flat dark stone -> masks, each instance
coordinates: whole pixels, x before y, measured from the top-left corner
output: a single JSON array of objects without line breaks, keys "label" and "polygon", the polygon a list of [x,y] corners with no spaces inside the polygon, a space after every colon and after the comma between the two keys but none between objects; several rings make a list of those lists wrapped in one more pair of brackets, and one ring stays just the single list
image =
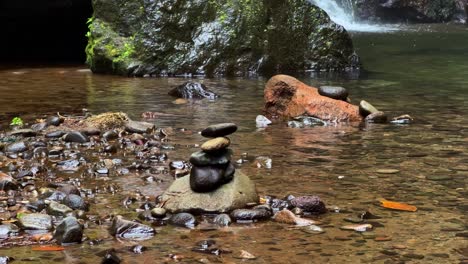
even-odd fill
[{"label": "flat dark stone", "polygon": [[36,136],[38,130],[28,129],[20,129],[16,130],[12,130],[14,131],[10,132],[10,135],[15,136],[32,137]]},{"label": "flat dark stone", "polygon": [[26,151],[28,148],[24,142],[22,141],[18,142],[16,142],[11,144],[6,147],[6,152],[9,153],[20,153]]},{"label": "flat dark stone", "polygon": [[67,142],[80,143],[84,143],[89,142],[89,138],[84,134],[80,132],[74,131],[66,134],[64,140]]},{"label": "flat dark stone", "polygon": [[53,131],[48,133],[44,136],[47,138],[59,138],[65,135],[67,133],[63,131]]},{"label": "flat dark stone", "polygon": [[221,124],[212,125],[202,130],[201,135],[204,137],[214,138],[217,137],[223,137],[232,134],[237,131],[238,128],[236,124],[232,123],[219,123]]},{"label": "flat dark stone", "polygon": [[220,165],[225,165],[229,163],[231,158],[232,152],[232,150],[228,149],[224,149],[226,150],[223,150],[218,153],[207,153],[203,151],[199,151],[192,154],[189,160],[192,165],[199,166]]},{"label": "flat dark stone", "polygon": [[270,211],[262,209],[237,209],[233,211],[232,211],[230,215],[231,217],[237,221],[245,221],[264,220],[269,218],[273,215]]},{"label": "flat dark stone", "polygon": [[346,101],[348,96],[348,92],[345,88],[337,86],[322,86],[320,87],[319,87],[318,91],[320,95],[328,97],[333,99]]}]

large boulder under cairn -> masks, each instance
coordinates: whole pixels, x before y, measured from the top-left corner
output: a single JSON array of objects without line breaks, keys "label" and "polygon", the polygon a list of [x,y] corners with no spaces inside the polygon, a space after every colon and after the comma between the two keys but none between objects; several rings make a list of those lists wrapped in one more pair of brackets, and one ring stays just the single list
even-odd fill
[{"label": "large boulder under cairn", "polygon": [[182,212],[201,213],[222,213],[229,212],[235,209],[244,208],[250,203],[258,203],[259,199],[255,185],[248,176],[239,171],[236,171],[233,180],[214,191],[206,193],[197,193],[191,190],[189,175],[176,180],[161,197],[164,204],[164,208],[168,211],[174,213]]},{"label": "large boulder under cairn", "polygon": [[334,99],[320,95],[317,88],[309,86],[290,76],[284,75],[276,75],[267,82],[264,92],[265,106],[265,110],[268,115],[274,117],[292,118],[300,116],[309,116],[318,118],[325,121],[338,122],[359,122],[364,119],[359,113],[359,107],[344,101]]},{"label": "large boulder under cairn", "polygon": [[88,45],[86,49],[87,62],[94,73],[109,73],[130,76],[195,74],[240,76],[254,73],[267,74],[278,72],[302,72],[306,70],[343,70],[347,68],[357,67],[351,38],[343,27],[334,23],[324,11],[305,0],[256,1],[204,0],[193,1],[183,0],[157,0],[151,1],[129,0],[93,0],[94,15],[89,24]]}]

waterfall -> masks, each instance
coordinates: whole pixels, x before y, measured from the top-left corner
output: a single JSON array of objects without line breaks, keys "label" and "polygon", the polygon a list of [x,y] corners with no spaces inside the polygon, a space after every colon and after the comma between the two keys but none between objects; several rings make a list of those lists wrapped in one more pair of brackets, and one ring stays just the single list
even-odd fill
[{"label": "waterfall", "polygon": [[321,8],[330,16],[331,20],[338,24],[343,26],[346,30],[350,31],[365,32],[385,32],[389,31],[396,30],[396,28],[386,25],[381,25],[371,24],[359,21],[358,22],[355,16],[354,2],[357,0],[308,0],[313,4]]}]

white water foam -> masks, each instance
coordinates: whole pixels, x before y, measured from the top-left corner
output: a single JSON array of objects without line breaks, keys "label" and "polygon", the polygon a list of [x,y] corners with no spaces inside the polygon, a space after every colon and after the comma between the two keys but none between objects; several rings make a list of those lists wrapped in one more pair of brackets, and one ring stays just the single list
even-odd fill
[{"label": "white water foam", "polygon": [[394,25],[385,25],[371,24],[363,22],[356,21],[354,11],[354,7],[353,0],[341,0],[343,1],[342,5],[336,2],[340,0],[308,0],[313,4],[321,8],[330,16],[331,20],[338,24],[343,26],[346,30],[350,31],[359,32],[384,32],[395,31],[399,29]]}]

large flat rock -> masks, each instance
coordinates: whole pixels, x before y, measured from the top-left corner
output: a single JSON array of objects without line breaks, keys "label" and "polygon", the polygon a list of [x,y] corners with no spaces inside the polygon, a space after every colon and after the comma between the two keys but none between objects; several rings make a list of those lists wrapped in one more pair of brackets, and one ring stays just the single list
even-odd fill
[{"label": "large flat rock", "polygon": [[215,191],[206,193],[199,193],[193,192],[190,188],[189,176],[182,177],[174,181],[174,182],[162,196],[162,200],[165,202],[164,207],[167,211],[174,213],[182,212],[201,213],[222,213],[229,212],[235,209],[244,208],[249,203],[258,203],[259,199],[255,185],[248,176],[236,170],[233,180],[227,184],[223,185]]}]

